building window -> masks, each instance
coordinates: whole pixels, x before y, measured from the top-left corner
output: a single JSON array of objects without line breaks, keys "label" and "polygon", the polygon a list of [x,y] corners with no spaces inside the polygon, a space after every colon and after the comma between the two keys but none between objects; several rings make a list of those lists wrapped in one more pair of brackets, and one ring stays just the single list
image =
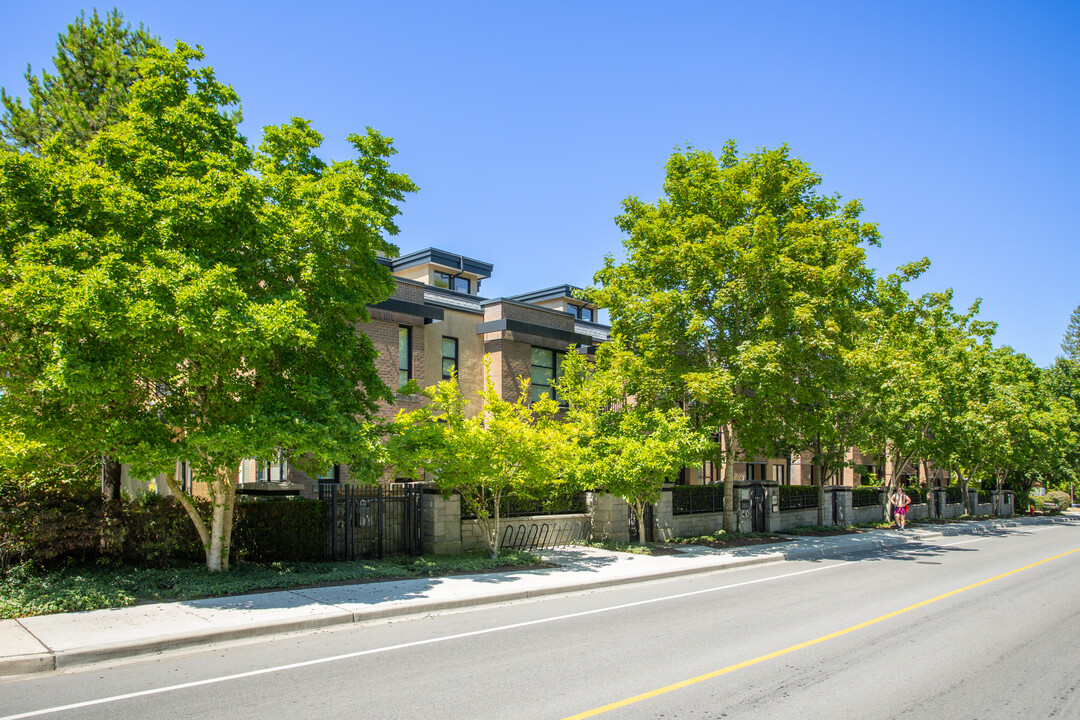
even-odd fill
[{"label": "building window", "polygon": [[450,379],[452,374],[458,363],[458,338],[444,336],[442,339],[442,379]]},{"label": "building window", "polygon": [[399,361],[398,374],[399,387],[405,385],[412,377],[412,344],[411,327],[407,326],[399,326]]},{"label": "building window", "polygon": [[571,314],[574,314],[577,319],[591,322],[595,322],[595,309],[586,306],[576,305],[571,305],[570,310]]},{"label": "building window", "polygon": [[340,465],[335,464],[328,468],[323,470],[318,473],[317,481],[320,483],[340,483]]},{"label": "building window", "polygon": [[748,463],[746,468],[747,472],[747,480],[756,482],[759,481],[765,481],[766,477],[766,463]]},{"label": "building window", "polygon": [[787,485],[786,472],[786,467],[782,465],[773,465],[774,471],[774,481],[780,485]]},{"label": "building window", "polygon": [[470,291],[470,282],[468,278],[453,275],[438,271],[434,273],[434,283],[436,287],[448,289],[468,294]]},{"label": "building window", "polygon": [[562,377],[562,352],[544,348],[533,347],[531,353],[531,375],[530,398],[535,401],[545,396],[554,399],[558,399],[556,390],[552,387],[553,383]]}]

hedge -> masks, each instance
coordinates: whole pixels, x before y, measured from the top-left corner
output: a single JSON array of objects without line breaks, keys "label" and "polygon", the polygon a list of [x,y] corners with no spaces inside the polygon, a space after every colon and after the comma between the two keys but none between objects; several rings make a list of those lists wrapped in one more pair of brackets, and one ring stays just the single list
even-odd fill
[{"label": "hedge", "polygon": [[[176,500],[151,494],[142,495],[136,502],[105,501],[96,487],[82,484],[52,486],[20,487],[4,484],[0,491],[0,569],[28,560],[50,565],[69,560],[80,562],[117,561],[140,567],[160,566],[179,561],[201,561],[205,556],[193,523]],[[292,499],[237,503],[234,518],[232,557],[237,560],[266,561],[313,561],[325,559],[326,505],[320,500]],[[199,507],[204,519],[209,519],[210,503],[200,502]]]}]

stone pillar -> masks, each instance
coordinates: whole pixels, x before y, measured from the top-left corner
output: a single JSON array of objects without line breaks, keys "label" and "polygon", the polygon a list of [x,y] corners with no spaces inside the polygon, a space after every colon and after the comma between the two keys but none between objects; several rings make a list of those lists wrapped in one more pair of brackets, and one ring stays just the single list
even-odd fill
[{"label": "stone pillar", "polygon": [[425,487],[422,498],[422,545],[424,554],[458,554],[462,553],[461,528],[461,499],[459,495],[453,494],[446,498],[437,490],[432,487]]},{"label": "stone pillar", "polygon": [[780,529],[779,502],[779,496],[778,483],[772,482],[768,482],[764,484],[765,492],[765,532],[773,532]]},{"label": "stone pillar", "polygon": [[733,496],[735,513],[736,517],[735,522],[735,532],[750,532],[753,530],[751,513],[752,503],[749,485],[737,482],[733,486]]},{"label": "stone pillar", "polygon": [[655,525],[654,541],[659,542],[670,541],[674,536],[673,496],[671,484],[665,484],[659,501],[654,504],[653,514]]},{"label": "stone pillar", "polygon": [[968,492],[970,506],[972,515],[979,515],[979,500],[978,491],[973,489],[969,489]]},{"label": "stone pillar", "polygon": [[825,500],[826,504],[825,513],[826,524],[831,524],[840,526],[852,524],[854,516],[851,488],[843,486],[826,486],[825,491]]},{"label": "stone pillar", "polygon": [[943,488],[936,488],[930,491],[935,494],[935,505],[938,510],[936,517],[944,519],[947,500],[947,489]]},{"label": "stone pillar", "polygon": [[994,491],[995,503],[995,507],[1000,509],[998,511],[1000,515],[1010,515],[1014,514],[1014,497],[1012,491],[1004,490],[1002,491]]},{"label": "stone pillar", "polygon": [[586,498],[591,518],[591,540],[608,540],[629,543],[628,513],[629,507],[625,501],[609,493],[598,491],[587,492]]}]

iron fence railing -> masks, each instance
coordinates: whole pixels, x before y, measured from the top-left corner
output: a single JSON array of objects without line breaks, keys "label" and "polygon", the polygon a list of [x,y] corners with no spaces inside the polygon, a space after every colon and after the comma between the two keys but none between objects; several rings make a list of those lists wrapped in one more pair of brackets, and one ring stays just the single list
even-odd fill
[{"label": "iron fence railing", "polygon": [[[505,518],[588,513],[588,507],[585,492],[552,496],[542,499],[531,498],[508,494],[501,497],[499,517]],[[467,520],[477,519],[477,513],[463,501],[461,507],[461,518]],[[487,509],[489,518],[494,515],[494,503],[489,503]]]},{"label": "iron fence railing", "polygon": [[701,485],[677,485],[672,487],[672,511],[674,515],[680,515],[723,512],[724,506],[724,483]]},{"label": "iron fence railing", "polygon": [[871,507],[880,506],[880,501],[881,489],[874,487],[861,487],[852,489],[852,503],[853,507]]},{"label": "iron fence railing", "polygon": [[326,483],[318,485],[318,498],[326,504],[327,529],[326,554],[330,560],[351,560],[359,558],[381,558],[386,555],[403,554],[419,555],[422,551],[422,489],[419,485],[365,486]]},{"label": "iron fence railing", "polygon": [[818,508],[818,487],[814,486],[779,486],[779,509],[782,511],[787,510]]},{"label": "iron fence railing", "polygon": [[953,485],[946,488],[946,498],[945,502],[948,504],[959,504],[963,503],[963,495],[962,488],[957,485]]}]

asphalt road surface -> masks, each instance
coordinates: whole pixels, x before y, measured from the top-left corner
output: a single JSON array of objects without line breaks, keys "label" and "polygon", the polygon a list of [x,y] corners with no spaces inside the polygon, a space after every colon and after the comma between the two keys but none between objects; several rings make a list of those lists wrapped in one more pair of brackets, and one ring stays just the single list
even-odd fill
[{"label": "asphalt road surface", "polygon": [[772,564],[529,601],[282,636],[0,682],[0,717],[107,718],[285,718],[292,720],[335,718],[749,718],[1080,718],[1080,656],[1072,640],[1080,611],[1080,526],[1056,525],[1015,528],[992,535],[950,537],[852,556]]}]

